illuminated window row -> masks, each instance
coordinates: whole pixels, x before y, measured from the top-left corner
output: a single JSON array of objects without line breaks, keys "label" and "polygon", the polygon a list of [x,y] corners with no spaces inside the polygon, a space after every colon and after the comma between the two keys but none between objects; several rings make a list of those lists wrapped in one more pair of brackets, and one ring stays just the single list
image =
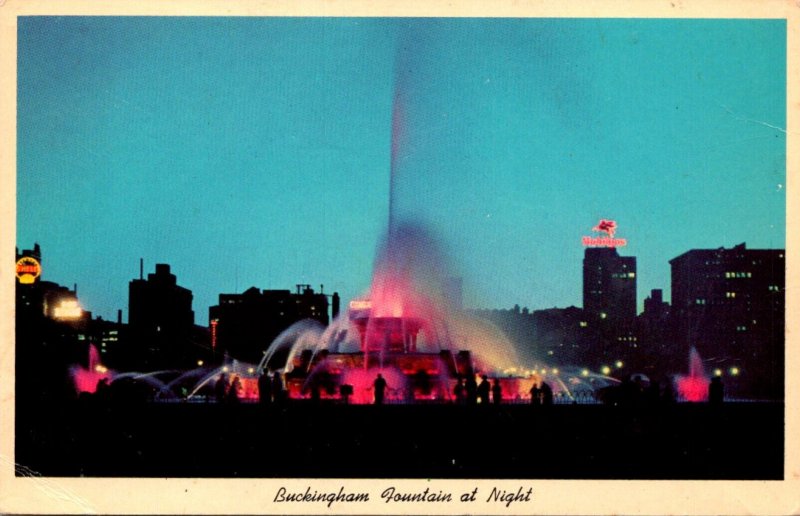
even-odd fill
[{"label": "illuminated window row", "polygon": [[752,273],[750,272],[725,272],[725,277],[730,279],[731,278],[752,278]]}]

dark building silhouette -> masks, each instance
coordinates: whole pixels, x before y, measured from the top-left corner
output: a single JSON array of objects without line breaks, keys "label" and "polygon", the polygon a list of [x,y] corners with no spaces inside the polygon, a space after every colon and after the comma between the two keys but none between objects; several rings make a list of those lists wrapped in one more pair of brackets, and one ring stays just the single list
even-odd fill
[{"label": "dark building silhouette", "polygon": [[156,264],[155,274],[148,274],[147,280],[142,277],[129,282],[129,333],[131,340],[125,362],[129,363],[130,367],[145,370],[172,368],[196,367],[198,361],[206,352],[194,338],[194,313],[192,309],[193,296],[191,291],[177,284],[176,276],[170,272],[170,266],[166,264]]},{"label": "dark building silhouette", "polygon": [[586,248],[583,263],[583,308],[591,318],[607,319],[617,322],[631,323],[635,319],[637,311],[636,280],[636,257],[621,257],[615,248],[604,247]]},{"label": "dark building silhouette", "polygon": [[595,337],[594,346],[587,353],[590,363],[617,361],[636,364],[640,352],[636,330],[637,298],[637,270],[635,257],[624,257],[619,255],[616,248],[610,247],[586,247],[583,263],[583,308]]},{"label": "dark building silhouette", "polygon": [[42,279],[42,255],[40,246],[37,242],[31,250],[16,251],[16,309],[20,315],[42,315],[48,318],[77,327],[85,326],[91,318],[91,313],[82,309],[79,303],[77,293],[77,285],[71,290],[67,287]]},{"label": "dark building silhouette", "polygon": [[25,314],[32,313],[42,314],[44,302],[41,282],[42,262],[41,249],[38,243],[35,243],[34,248],[20,252],[18,248],[16,250],[16,310],[18,315],[21,313]]},{"label": "dark building silhouette", "polygon": [[641,359],[636,363],[642,371],[653,377],[659,377],[680,369],[686,362],[685,354],[676,349],[674,334],[670,321],[670,305],[663,300],[663,291],[659,289],[652,289],[649,297],[644,300],[644,311],[639,315],[637,329],[638,343],[641,348],[641,352],[637,358]]},{"label": "dark building silhouette", "polygon": [[76,365],[87,366],[89,345],[93,342],[88,331],[92,315],[79,306],[76,290],[42,279],[42,252],[38,243],[33,248],[16,252],[15,319],[15,374],[17,417],[24,418],[27,410],[35,409],[37,403],[41,401],[63,399],[76,396],[69,369]]},{"label": "dark building silhouette", "polygon": [[[269,344],[282,332],[298,321],[312,319],[324,325],[329,324],[329,305],[328,296],[321,292],[317,293],[308,285],[297,285],[297,289],[294,293],[289,290],[260,290],[253,286],[241,294],[219,294],[219,305],[210,307],[209,311],[212,345],[216,357],[220,358],[225,355],[245,362],[259,363]],[[335,318],[340,303],[338,293],[334,293],[331,302]]]},{"label": "dark building silhouette", "polygon": [[685,351],[694,345],[706,363],[733,377],[724,381],[735,396],[737,388],[746,395],[783,399],[785,300],[785,251],[781,249],[749,249],[742,243],[730,249],[721,248],[717,249],[691,250],[671,260],[672,308],[677,343]]},{"label": "dark building silhouette", "polygon": [[663,300],[663,293],[662,289],[651,289],[651,295],[644,300],[644,310],[643,315],[651,319],[658,320],[666,320],[669,314],[669,304]]},{"label": "dark building silhouette", "polygon": [[552,363],[563,364],[578,364],[595,367],[608,362],[606,358],[597,354],[599,340],[598,329],[598,324],[589,318],[584,310],[574,306],[564,308],[555,308],[533,311],[532,316],[535,329],[535,336],[540,356]]}]

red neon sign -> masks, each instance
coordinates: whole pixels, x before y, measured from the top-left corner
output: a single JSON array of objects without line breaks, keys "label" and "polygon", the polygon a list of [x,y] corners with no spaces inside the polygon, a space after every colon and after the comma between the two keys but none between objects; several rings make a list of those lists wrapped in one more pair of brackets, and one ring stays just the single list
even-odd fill
[{"label": "red neon sign", "polygon": [[607,233],[610,238],[613,238],[616,231],[617,225],[615,221],[611,220],[601,219],[597,226],[595,226],[591,231],[599,232],[603,232]]},{"label": "red neon sign", "polygon": [[217,344],[217,330],[218,320],[216,319],[212,319],[210,323],[211,329],[211,341],[212,349],[215,349]]},{"label": "red neon sign", "polygon": [[593,231],[602,233],[606,233],[608,236],[603,237],[587,236],[582,237],[582,244],[586,247],[622,247],[627,245],[627,240],[620,238],[614,238],[617,227],[617,223],[613,220],[601,219],[597,225],[591,229]]}]

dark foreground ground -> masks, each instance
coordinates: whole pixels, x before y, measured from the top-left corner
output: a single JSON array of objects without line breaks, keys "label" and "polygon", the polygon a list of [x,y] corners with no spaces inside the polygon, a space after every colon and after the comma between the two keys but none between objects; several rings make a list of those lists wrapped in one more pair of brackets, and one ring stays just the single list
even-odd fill
[{"label": "dark foreground ground", "polygon": [[494,407],[428,406],[324,406],[294,405],[266,409],[257,405],[146,404],[105,406],[84,401],[51,406],[40,405],[28,413],[18,410],[15,461],[43,476],[231,477],[454,478],[658,479],[783,479],[783,405],[762,403],[727,404],[720,407],[692,404],[639,409],[593,405],[541,407],[538,411],[524,405]]}]

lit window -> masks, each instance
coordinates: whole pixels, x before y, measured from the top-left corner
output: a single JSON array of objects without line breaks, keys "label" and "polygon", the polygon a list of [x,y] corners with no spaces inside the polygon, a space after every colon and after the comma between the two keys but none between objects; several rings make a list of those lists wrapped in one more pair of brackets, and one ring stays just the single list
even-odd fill
[{"label": "lit window", "polygon": [[629,272],[628,275],[629,278],[633,278],[635,277],[635,273],[633,272]]},{"label": "lit window", "polygon": [[580,327],[587,327],[587,322],[585,321],[580,321],[579,323]]}]

